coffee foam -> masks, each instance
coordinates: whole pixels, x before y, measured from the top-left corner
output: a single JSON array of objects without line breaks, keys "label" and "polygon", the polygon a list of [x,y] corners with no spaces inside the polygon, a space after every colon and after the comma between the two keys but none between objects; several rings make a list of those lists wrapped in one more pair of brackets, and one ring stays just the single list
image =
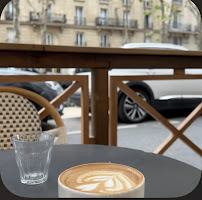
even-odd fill
[{"label": "coffee foam", "polygon": [[62,173],[60,177],[60,180],[63,185],[71,189],[86,193],[107,194],[124,192],[132,189],[140,185],[143,180],[143,176],[140,172],[133,168],[126,166],[117,164],[109,163],[93,163],[91,164],[81,165],[69,169]]}]

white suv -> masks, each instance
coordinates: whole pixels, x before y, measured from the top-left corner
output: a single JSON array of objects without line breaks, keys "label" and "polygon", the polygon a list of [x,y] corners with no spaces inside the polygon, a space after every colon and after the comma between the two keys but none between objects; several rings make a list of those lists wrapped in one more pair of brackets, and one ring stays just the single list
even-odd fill
[{"label": "white suv", "polygon": [[[135,81],[125,82],[131,88],[141,97],[155,108],[158,110],[168,109],[185,108],[191,108],[195,106],[201,102],[202,98],[202,87],[200,87],[202,84],[202,80],[192,80],[155,80]],[[143,121],[147,118],[148,114],[140,107],[129,97],[125,95],[122,91],[118,91],[118,116],[120,120],[126,122],[135,123]],[[149,75],[164,75],[173,74],[173,69],[113,69],[109,71],[109,76],[113,76]],[[158,43],[132,43],[130,44],[126,44],[121,48],[136,48],[155,49],[159,49],[166,50],[164,49],[177,50],[188,50],[183,47],[178,45]],[[72,96],[71,100],[80,106],[80,89]],[[202,69],[186,69],[186,74],[202,74]],[[89,75],[89,93],[91,94],[91,72],[82,72],[78,75]]]}]

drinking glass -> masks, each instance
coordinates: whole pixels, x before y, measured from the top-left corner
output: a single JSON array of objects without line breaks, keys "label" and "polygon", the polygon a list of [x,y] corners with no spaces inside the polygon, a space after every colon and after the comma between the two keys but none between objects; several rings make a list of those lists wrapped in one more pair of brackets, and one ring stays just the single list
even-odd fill
[{"label": "drinking glass", "polygon": [[12,140],[13,144],[15,153],[16,160],[19,170],[21,183],[31,185],[39,184],[44,182],[47,180],[48,176],[48,172],[51,159],[51,154],[55,136],[53,134],[44,132],[36,132],[32,133],[24,133],[12,136]]}]

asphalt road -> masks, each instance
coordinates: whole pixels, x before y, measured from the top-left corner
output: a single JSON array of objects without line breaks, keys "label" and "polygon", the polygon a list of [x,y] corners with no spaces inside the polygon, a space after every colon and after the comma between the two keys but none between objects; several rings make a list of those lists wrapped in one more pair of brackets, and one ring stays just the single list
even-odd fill
[{"label": "asphalt road", "polygon": [[[150,118],[148,120],[142,123],[136,124],[130,124],[118,123],[118,146],[122,147],[138,149],[147,152],[153,152],[170,134],[169,130],[164,127],[158,122]],[[164,156],[170,157],[181,161],[196,167],[202,170],[202,161],[201,157],[197,154],[179,139],[177,139],[175,143],[164,153]],[[67,128],[68,134],[68,144],[80,144],[81,140],[80,127],[81,127],[80,108],[66,108],[63,117],[62,117],[64,121]],[[186,136],[200,148],[202,149],[202,137],[201,133],[202,125],[202,115],[185,131],[184,135]],[[164,113],[164,116],[167,117],[172,124],[177,127],[184,119],[190,111],[181,114],[174,112],[169,113]],[[49,126],[54,126],[52,121],[49,121]]]}]

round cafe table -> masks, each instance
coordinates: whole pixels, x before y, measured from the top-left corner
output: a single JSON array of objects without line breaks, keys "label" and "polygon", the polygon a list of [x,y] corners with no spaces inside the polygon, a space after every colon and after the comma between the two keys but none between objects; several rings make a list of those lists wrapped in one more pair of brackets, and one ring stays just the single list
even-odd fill
[{"label": "round cafe table", "polygon": [[201,174],[200,170],[182,162],[163,156],[132,149],[118,147],[99,145],[62,145],[60,146],[54,146],[52,154],[52,158],[49,170],[49,178],[45,183],[38,185],[30,186],[21,184],[18,170],[15,158],[14,150],[0,151],[0,169],[2,181],[0,183],[0,195],[1,197],[2,188],[7,189],[16,196],[24,197],[37,198],[35,197],[57,198],[58,196],[57,178],[61,172],[73,166],[87,163],[106,162],[117,163],[127,165],[136,168],[144,174],[146,180],[145,191],[145,198],[167,198],[180,197],[188,194],[196,188],[200,180]]}]

